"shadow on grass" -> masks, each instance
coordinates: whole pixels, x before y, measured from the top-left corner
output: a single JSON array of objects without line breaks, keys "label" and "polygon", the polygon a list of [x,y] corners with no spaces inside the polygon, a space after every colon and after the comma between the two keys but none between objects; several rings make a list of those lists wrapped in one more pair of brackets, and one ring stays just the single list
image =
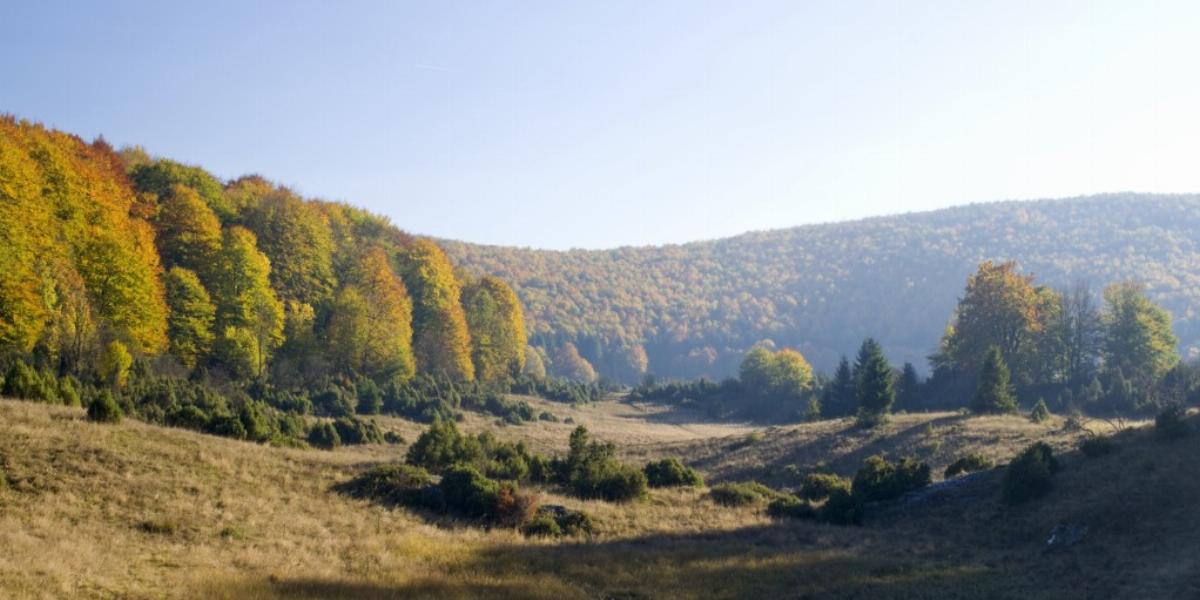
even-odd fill
[{"label": "shadow on grass", "polygon": [[625,540],[547,544],[502,543],[481,548],[465,561],[422,567],[437,574],[407,582],[404,574],[397,574],[396,583],[388,583],[386,574],[378,581],[329,580],[314,578],[255,580],[219,584],[197,592],[206,597],[296,598],[315,599],[354,598],[374,599],[447,597],[482,598],[777,598],[978,598],[997,593],[995,572],[979,564],[950,563],[910,548],[886,548],[874,532],[855,528],[839,528],[803,523],[761,526],[730,532],[693,535],[661,534]]},{"label": "shadow on grass", "polygon": [[[712,481],[737,481],[754,479],[769,485],[788,485],[797,483],[794,476],[785,474],[785,468],[793,464],[803,468],[815,466],[814,457],[824,457],[825,468],[844,476],[852,476],[866,458],[876,454],[886,454],[895,458],[903,455],[895,449],[913,447],[921,441],[930,427],[937,428],[958,423],[968,417],[953,415],[934,419],[881,435],[875,430],[861,427],[851,423],[834,435],[823,435],[791,443],[767,440],[761,443],[781,447],[778,453],[761,461],[752,461],[745,465],[723,470]],[[689,462],[690,466],[709,472],[725,460],[724,452],[737,450],[747,446],[727,447],[703,459]],[[852,450],[844,452],[840,450],[848,441],[866,440]]]}]

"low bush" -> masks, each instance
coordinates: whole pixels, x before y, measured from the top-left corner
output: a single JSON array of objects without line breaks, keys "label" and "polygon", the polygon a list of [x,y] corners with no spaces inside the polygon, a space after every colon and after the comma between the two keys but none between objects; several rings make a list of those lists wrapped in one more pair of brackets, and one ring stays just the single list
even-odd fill
[{"label": "low bush", "polygon": [[460,433],[455,422],[436,419],[430,427],[417,438],[407,451],[406,462],[423,467],[433,472],[438,472],[457,464],[482,464],[483,450],[477,438]]},{"label": "low bush", "polygon": [[1192,431],[1185,419],[1186,415],[1185,407],[1178,405],[1171,405],[1162,410],[1155,418],[1155,435],[1158,439],[1166,441],[1176,440],[1185,437]]},{"label": "low bush", "polygon": [[643,468],[649,487],[698,487],[703,486],[703,478],[693,469],[683,464],[679,459],[672,457],[649,463]]},{"label": "low bush", "polygon": [[767,499],[774,499],[782,497],[780,493],[758,482],[751,481],[747,482],[729,482],[716,485],[710,490],[709,495],[714,502],[723,506],[733,507],[751,505]]},{"label": "low bush", "polygon": [[595,526],[592,517],[583,511],[571,510],[555,505],[540,506],[532,518],[521,527],[521,531],[527,536],[554,537],[567,536],[590,535],[594,532]]},{"label": "low bush", "polygon": [[404,464],[391,464],[375,467],[361,474],[350,481],[336,486],[337,491],[356,498],[373,500],[384,504],[412,506],[423,503],[427,490],[432,484],[432,476],[422,468]]},{"label": "low bush", "polygon": [[811,503],[791,495],[786,495],[773,500],[768,504],[767,511],[768,515],[775,518],[792,518],[809,520],[818,518],[818,511],[813,507]]},{"label": "low bush", "polygon": [[502,484],[497,495],[494,516],[496,522],[499,526],[518,528],[534,519],[540,505],[540,497],[535,493],[527,493],[519,491],[515,486]]},{"label": "low bush", "polygon": [[121,422],[122,412],[111,392],[106,389],[101,391],[92,401],[89,405],[87,411],[87,415],[88,419],[94,422],[113,423]]},{"label": "low bush", "polygon": [[1116,449],[1116,443],[1110,436],[1092,435],[1084,438],[1079,444],[1079,448],[1082,453],[1089,458],[1096,458],[1110,454]]},{"label": "low bush", "polygon": [[905,458],[895,463],[887,461],[882,456],[876,455],[867,458],[856,473],[852,483],[853,495],[865,501],[883,501],[898,498],[908,492],[924,487],[930,483],[930,466],[910,458]]},{"label": "low bush", "polygon": [[473,467],[466,465],[456,465],[447,470],[438,486],[441,490],[447,507],[452,510],[468,518],[493,519],[497,517],[497,503],[501,490],[501,484],[486,477]]},{"label": "low bush", "polygon": [[960,474],[977,472],[990,469],[995,465],[992,460],[978,453],[971,453],[957,459],[946,468],[943,474],[945,479],[950,479]]},{"label": "low bush", "polygon": [[858,524],[862,522],[865,512],[862,499],[850,491],[840,490],[835,490],[818,512],[819,519],[830,523],[843,525]]},{"label": "low bush", "polygon": [[801,487],[800,496],[805,499],[812,501],[819,501],[827,498],[838,490],[849,492],[851,488],[851,482],[847,479],[834,474],[824,473],[809,473],[804,479]]},{"label": "low bush", "polygon": [[1002,484],[1002,495],[1004,500],[1011,504],[1015,504],[1038,498],[1048,493],[1052,487],[1054,474],[1059,468],[1050,446],[1043,442],[1037,442],[1026,449],[1009,463]]},{"label": "low bush", "polygon": [[521,532],[528,537],[559,537],[563,535],[563,530],[552,515],[545,513],[539,513],[531,520],[521,527]]},{"label": "low bush", "polygon": [[374,422],[352,417],[342,417],[335,420],[333,424],[343,445],[353,445],[379,443],[383,443],[384,437],[381,431]]},{"label": "low bush", "polygon": [[307,438],[308,443],[315,447],[327,450],[331,450],[340,446],[341,442],[340,436],[336,427],[331,422],[318,422],[310,428]]}]

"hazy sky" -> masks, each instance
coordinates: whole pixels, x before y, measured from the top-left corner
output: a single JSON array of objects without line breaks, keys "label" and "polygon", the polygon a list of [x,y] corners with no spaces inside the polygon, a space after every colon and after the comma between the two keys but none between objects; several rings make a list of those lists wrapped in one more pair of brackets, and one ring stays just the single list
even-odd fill
[{"label": "hazy sky", "polygon": [[201,165],[225,178],[255,171],[310,195],[366,206],[413,232],[482,242],[558,248],[677,242],[763,229],[992,200],[1067,196],[1109,191],[1200,192],[1200,2],[962,2],[640,1],[442,2],[190,2],[9,2],[0,11],[0,109],[90,138],[102,134],[116,145],[139,143],[154,153]]}]

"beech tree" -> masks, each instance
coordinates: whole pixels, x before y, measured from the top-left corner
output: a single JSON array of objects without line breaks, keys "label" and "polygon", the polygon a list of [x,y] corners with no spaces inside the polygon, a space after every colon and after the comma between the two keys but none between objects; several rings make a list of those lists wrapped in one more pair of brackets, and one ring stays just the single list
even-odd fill
[{"label": "beech tree", "polygon": [[1168,372],[1180,360],[1176,350],[1178,341],[1172,332],[1170,315],[1152,302],[1146,295],[1142,285],[1135,282],[1123,282],[1110,285],[1104,291],[1105,307],[1103,318],[1105,328],[1104,361],[1106,370],[1120,369],[1127,378],[1139,385],[1146,386],[1156,381]]},{"label": "beech tree", "polygon": [[185,367],[194,368],[210,351],[213,340],[212,329],[216,310],[209,295],[194,272],[181,267],[172,267],[164,277],[167,303],[170,310],[168,325],[169,350]]},{"label": "beech tree", "polygon": [[155,220],[157,227],[157,243],[165,268],[179,266],[198,274],[207,274],[221,248],[222,239],[221,226],[217,217],[196,191],[181,184],[173,184],[159,201],[159,213]]},{"label": "beech tree", "polygon": [[994,346],[999,348],[1005,357],[1016,359],[1033,351],[1033,336],[1044,328],[1039,308],[1043,305],[1037,291],[1032,284],[1032,276],[1017,274],[1015,262],[995,263],[987,260],[969,277],[964,295],[956,308],[953,324],[943,339],[940,353],[935,359],[935,365],[943,364],[964,373],[978,373],[990,348]]},{"label": "beech tree", "polygon": [[394,378],[409,379],[415,374],[415,363],[411,346],[412,330],[412,306],[404,286],[392,270],[385,252],[374,247],[363,255],[352,277],[358,283],[343,288],[332,308],[328,334],[334,356],[344,370],[357,373],[382,381]]},{"label": "beech tree", "polygon": [[413,349],[418,370],[431,373],[442,373],[455,379],[470,380],[474,378],[474,367],[471,360],[469,332],[464,312],[460,303],[460,289],[451,264],[442,251],[431,240],[415,239],[401,253],[402,278],[413,301]]},{"label": "beech tree", "polygon": [[222,249],[217,260],[213,293],[216,307],[215,318],[217,337],[216,347],[220,359],[241,375],[261,376],[272,353],[283,341],[284,316],[282,303],[277,299],[269,284],[270,263],[266,256],[257,250],[255,235],[244,228],[236,226],[224,230]]},{"label": "beech tree", "polygon": [[245,209],[243,217],[246,226],[255,233],[259,249],[271,260],[271,284],[282,300],[295,300],[319,307],[331,298],[337,282],[333,269],[333,240],[329,225],[319,209],[305,202],[287,189],[276,189],[268,193],[255,204]]},{"label": "beech tree", "polygon": [[485,276],[467,283],[462,292],[462,301],[470,333],[476,378],[482,381],[497,381],[518,375],[524,366],[526,339],[525,324],[520,303],[512,289],[500,279],[490,276]]}]

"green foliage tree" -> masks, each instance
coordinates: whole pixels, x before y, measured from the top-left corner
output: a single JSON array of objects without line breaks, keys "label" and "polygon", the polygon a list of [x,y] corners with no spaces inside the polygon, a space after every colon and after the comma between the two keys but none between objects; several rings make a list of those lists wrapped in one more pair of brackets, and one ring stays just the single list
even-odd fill
[{"label": "green foliage tree", "polygon": [[413,348],[418,370],[433,373],[443,373],[454,379],[469,380],[474,379],[474,368],[470,356],[470,337],[465,315],[460,302],[460,289],[451,264],[439,247],[429,240],[415,239],[403,249],[400,257],[402,278],[413,300]]},{"label": "green foliage tree", "polygon": [[1179,360],[1176,348],[1178,341],[1172,332],[1170,315],[1152,302],[1146,295],[1143,285],[1135,282],[1123,282],[1108,286],[1104,291],[1105,309],[1103,313],[1103,322],[1105,326],[1104,361],[1105,368],[1111,371],[1118,368],[1137,385],[1148,386],[1166,374]]},{"label": "green foliage tree", "polygon": [[334,243],[331,230],[324,214],[315,206],[304,201],[288,190],[280,188],[272,190],[244,210],[243,220],[246,227],[256,235],[258,247],[270,260],[271,267],[270,278],[272,286],[283,301],[293,300],[314,306],[321,306],[331,299],[337,284],[333,264]]},{"label": "green foliage tree", "polygon": [[525,364],[526,331],[520,303],[512,289],[504,282],[496,277],[485,276],[467,283],[462,290],[462,302],[470,333],[472,348],[472,358],[477,379],[481,381],[497,381],[520,374]]},{"label": "green foliage tree", "polygon": [[257,248],[254,234],[244,228],[235,226],[225,230],[221,249],[215,269],[213,292],[216,307],[215,326],[217,334],[216,353],[221,360],[242,376],[262,376],[271,355],[283,341],[284,316],[282,303],[277,299],[269,284],[270,262]]},{"label": "green foliage tree", "polygon": [[892,369],[883,353],[881,346],[872,337],[864,340],[855,363],[858,412],[857,416],[859,423],[869,427],[885,421],[895,399]]},{"label": "green foliage tree", "polygon": [[170,310],[168,321],[169,350],[185,367],[194,368],[209,353],[213,340],[212,328],[215,317],[215,307],[209,295],[194,272],[181,267],[172,267],[164,276],[167,303]]},{"label": "green foliage tree", "polygon": [[773,410],[784,406],[794,411],[802,410],[805,397],[812,387],[813,379],[811,367],[803,356],[795,350],[786,348],[773,352],[761,345],[748,352],[739,369],[739,378],[746,392],[754,397],[761,410]]},{"label": "green foliage tree", "polygon": [[133,358],[124,344],[119,341],[111,341],[104,348],[99,360],[98,371],[105,383],[119,390],[125,387],[129,377],[130,370],[133,364]]},{"label": "green foliage tree", "polygon": [[1009,371],[1001,352],[1000,348],[992,346],[988,351],[981,370],[978,387],[972,403],[972,409],[978,413],[995,413],[1008,414],[1015,413],[1017,409],[1016,399],[1012,392],[1009,376]]}]

